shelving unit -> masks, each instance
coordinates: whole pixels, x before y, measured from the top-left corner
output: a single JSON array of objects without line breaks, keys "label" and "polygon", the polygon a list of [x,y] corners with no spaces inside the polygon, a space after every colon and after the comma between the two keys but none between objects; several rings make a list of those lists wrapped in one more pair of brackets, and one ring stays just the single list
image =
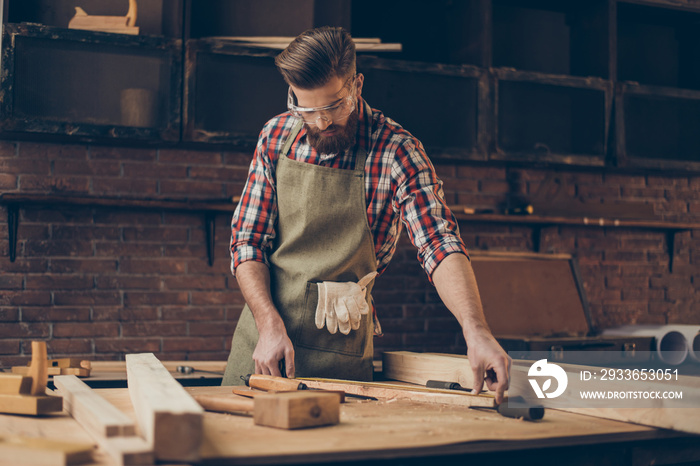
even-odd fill
[{"label": "shelving unit", "polygon": [[[418,0],[302,0],[292,4],[283,0],[142,0],[139,7],[141,36],[134,37],[65,29],[74,5],[70,0],[5,0],[1,131],[8,136],[39,134],[45,136],[183,144],[253,146],[263,122],[284,110],[286,88],[272,61],[278,50],[245,46],[227,39],[232,36],[294,36],[308,28],[323,25],[344,26],[356,37],[375,38],[402,45],[401,53],[359,53],[358,70],[366,75],[364,94],[367,101],[419,137],[433,158],[565,165],[700,170],[700,141],[695,130],[700,120],[700,2],[669,0],[437,0],[431,3]],[[154,100],[150,124],[130,124],[121,114],[120,92],[132,88],[150,90]],[[123,14],[127,4],[102,0],[85,0],[83,7],[92,14]]]}]

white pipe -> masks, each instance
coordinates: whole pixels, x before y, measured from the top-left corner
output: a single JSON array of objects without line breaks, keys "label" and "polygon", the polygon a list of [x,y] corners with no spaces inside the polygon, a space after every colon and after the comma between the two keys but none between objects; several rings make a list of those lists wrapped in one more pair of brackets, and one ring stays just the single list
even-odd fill
[{"label": "white pipe", "polygon": [[700,363],[700,325],[669,324],[668,327],[683,334],[686,339],[691,360],[697,363]]},{"label": "white pipe", "polygon": [[[619,327],[603,330],[602,334],[608,336],[641,336],[654,337],[656,344],[656,352],[660,360],[665,363],[671,365],[678,365],[684,362],[689,353],[689,345],[685,335],[680,330],[668,325],[628,325]],[[695,328],[700,331],[700,326]]]}]

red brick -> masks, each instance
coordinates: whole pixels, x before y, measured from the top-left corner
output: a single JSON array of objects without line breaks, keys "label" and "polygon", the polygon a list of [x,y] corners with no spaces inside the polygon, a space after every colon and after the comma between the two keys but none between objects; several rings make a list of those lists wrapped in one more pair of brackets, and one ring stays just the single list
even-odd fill
[{"label": "red brick", "polygon": [[139,179],[148,178],[157,180],[168,179],[186,179],[188,176],[188,171],[186,166],[167,165],[148,163],[125,163],[123,166],[123,176],[128,179]]},{"label": "red brick", "polygon": [[199,276],[185,275],[179,276],[164,277],[163,282],[164,288],[170,290],[182,290],[186,289],[193,290],[221,290],[225,288],[226,282],[226,277],[220,276]]},{"label": "red brick", "polygon": [[89,308],[65,308],[57,307],[47,308],[43,307],[39,308],[23,307],[22,312],[22,321],[29,322],[60,322],[83,321],[89,321],[91,313]]},{"label": "red brick", "polygon": [[122,303],[122,299],[119,292],[90,290],[86,291],[76,291],[68,292],[58,291],[54,292],[54,304],[58,306],[89,305],[118,305]]},{"label": "red brick", "polygon": [[161,278],[156,276],[148,277],[133,275],[126,276],[118,275],[110,275],[108,276],[100,276],[95,279],[96,288],[101,289],[133,290],[156,289],[156,290],[160,288]]},{"label": "red brick", "polygon": [[158,308],[146,306],[144,307],[130,307],[126,308],[120,307],[94,307],[92,318],[95,321],[116,321],[125,322],[149,320],[157,320],[159,316]]},{"label": "red brick", "polygon": [[85,242],[73,240],[42,240],[26,239],[24,246],[24,256],[88,256],[92,255],[92,246],[89,242]]},{"label": "red brick", "polygon": [[97,338],[94,343],[95,345],[95,352],[100,353],[134,353],[151,352],[156,353],[161,350],[161,343],[160,338],[153,338],[149,339],[145,338]]},{"label": "red brick", "polygon": [[72,355],[72,356],[80,354],[92,356],[93,351],[92,340],[88,339],[74,338],[53,338],[47,342],[47,350],[52,357],[56,357],[58,355]]},{"label": "red brick", "polygon": [[224,164],[227,165],[243,167],[249,167],[253,159],[253,151],[247,152],[224,152],[223,155]]},{"label": "red brick", "polygon": [[229,322],[192,322],[188,324],[189,328],[189,336],[217,336],[232,337],[236,324]]},{"label": "red brick", "polygon": [[23,288],[23,277],[19,275],[0,275],[0,290],[19,290]]},{"label": "red brick", "polygon": [[220,198],[225,195],[225,191],[220,183],[201,181],[187,181],[161,180],[160,185],[160,194],[167,196],[180,197],[192,197],[190,193],[198,193],[197,197],[210,196],[216,198]]},{"label": "red brick", "polygon": [[185,273],[185,261],[174,259],[136,259],[126,258],[119,261],[119,269],[121,273],[144,274],[160,274],[164,275],[179,274]]},{"label": "red brick", "polygon": [[68,337],[115,337],[119,335],[119,324],[111,322],[91,322],[87,323],[55,323],[53,326],[53,335],[55,338]]},{"label": "red brick", "polygon": [[178,351],[188,352],[189,353],[195,351],[222,351],[224,345],[222,340],[214,338],[205,337],[203,338],[163,338],[163,351],[167,353]]},{"label": "red brick", "polygon": [[[226,316],[225,310],[220,307],[174,307],[164,306],[162,310],[162,320],[167,321],[218,321],[225,320]],[[237,315],[234,320],[238,318]]]},{"label": "red brick", "polygon": [[29,175],[21,175],[19,179],[20,189],[24,191],[46,191],[54,193],[88,193],[90,188],[88,177],[53,177]]},{"label": "red brick", "polygon": [[106,240],[119,241],[121,236],[119,229],[106,226],[84,225],[73,225],[57,224],[52,226],[52,239],[57,240],[88,241],[93,240]]},{"label": "red brick", "polygon": [[192,166],[189,171],[189,178],[194,179],[201,179],[222,181],[239,180],[246,180],[248,171],[247,169],[228,167],[212,167]]},{"label": "red brick", "polygon": [[115,272],[117,269],[117,260],[113,259],[52,259],[50,269],[51,272],[56,273],[73,273],[96,274]]},{"label": "red brick", "polygon": [[44,323],[35,323],[17,322],[15,323],[0,323],[0,339],[7,338],[47,338],[50,334],[50,324]]},{"label": "red brick", "polygon": [[92,276],[76,275],[27,275],[25,281],[25,288],[28,290],[35,289],[58,290],[81,290],[92,289],[94,286]]},{"label": "red brick", "polygon": [[221,165],[223,162],[223,158],[221,152],[217,151],[199,151],[172,149],[160,149],[158,155],[159,162],[164,163],[180,163],[192,165]]},{"label": "red brick", "polygon": [[19,309],[16,307],[0,307],[0,322],[15,322],[19,321]]},{"label": "red brick", "polygon": [[188,304],[189,296],[187,292],[167,292],[163,291],[145,292],[128,291],[124,293],[124,301],[126,306],[153,305],[163,305]]},{"label": "red brick", "polygon": [[172,322],[144,321],[142,322],[125,322],[121,324],[123,337],[152,336],[156,335],[164,337],[167,336],[184,336],[187,332],[187,328],[185,322]]},{"label": "red brick", "polygon": [[145,181],[144,180],[107,178],[101,177],[95,177],[93,183],[93,190],[94,194],[113,195],[122,194],[130,196],[135,196],[154,197],[158,192],[158,183],[154,180]]},{"label": "red brick", "polygon": [[118,160],[122,161],[127,160],[134,160],[144,162],[150,161],[152,162],[156,160],[156,150],[154,149],[133,148],[119,147],[107,147],[91,146],[89,152],[89,158],[97,160]]},{"label": "red brick", "polygon": [[[164,227],[161,226],[153,227],[135,226],[137,227],[127,227],[123,228],[123,233],[124,241],[131,242],[139,242],[137,241],[150,242],[168,243],[177,242],[186,242],[188,238],[188,231],[186,228]],[[193,217],[189,216],[189,224],[193,224]]]},{"label": "red brick", "polygon": [[145,259],[146,257],[157,258],[162,257],[162,245],[150,243],[148,244],[129,242],[96,242],[94,248],[95,252],[95,256],[102,257],[137,257]]},{"label": "red brick", "polygon": [[115,161],[108,161],[104,162],[100,161],[68,160],[57,159],[53,162],[54,174],[58,176],[81,175],[103,177],[119,177],[121,174],[121,168],[119,163]]},{"label": "red brick", "polygon": [[20,306],[27,305],[49,305],[51,302],[51,293],[47,291],[16,291],[3,292],[0,296],[0,305],[16,305]]},{"label": "red brick", "polygon": [[4,173],[0,173],[0,189],[3,189],[5,191],[10,191],[15,190],[19,188],[18,178],[16,175],[12,175]]},{"label": "red brick", "polygon": [[0,340],[0,354],[5,354],[12,355],[19,354],[21,346],[20,344],[20,340],[8,339]]}]

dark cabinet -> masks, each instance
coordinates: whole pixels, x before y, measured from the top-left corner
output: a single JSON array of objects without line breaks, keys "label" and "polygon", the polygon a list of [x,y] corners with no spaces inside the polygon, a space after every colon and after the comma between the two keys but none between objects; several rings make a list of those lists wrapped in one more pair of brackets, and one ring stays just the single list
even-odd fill
[{"label": "dark cabinet", "polygon": [[[280,36],[292,37],[306,29],[322,25],[344,26],[356,37],[401,44],[400,51],[384,52],[362,49],[358,55],[358,71],[365,74],[364,98],[420,138],[433,158],[700,170],[700,143],[695,129],[700,120],[700,4],[668,0],[437,0],[433,2],[414,0],[301,0],[293,3],[282,0],[140,0],[140,36],[66,30],[74,0],[9,0],[4,25],[1,129],[4,133],[135,140],[156,143],[230,145],[252,147],[264,122],[286,109],[286,86],[274,66],[274,57],[284,45],[284,37],[267,46],[245,44],[242,36],[274,41]],[[124,14],[128,2],[86,0],[80,5],[93,14]]]}]

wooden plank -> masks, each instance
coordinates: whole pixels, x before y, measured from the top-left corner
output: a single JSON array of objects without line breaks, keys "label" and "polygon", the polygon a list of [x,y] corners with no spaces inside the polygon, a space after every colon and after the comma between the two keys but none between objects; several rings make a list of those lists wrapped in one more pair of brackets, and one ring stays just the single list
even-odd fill
[{"label": "wooden plank", "polygon": [[108,456],[119,466],[153,464],[155,459],[154,452],[144,440],[136,435],[136,428],[133,420],[102,397],[74,375],[54,377],[54,383],[65,400],[66,410],[98,443]]},{"label": "wooden plank", "polygon": [[199,451],[202,441],[203,409],[199,405],[170,374],[152,353],[126,355],[128,389],[135,411],[141,432],[152,447],[158,460],[199,461]]},{"label": "wooden plank", "polygon": [[43,465],[62,466],[91,462],[94,445],[90,444],[69,442],[19,436],[9,436],[0,438],[0,456],[2,464],[13,465]]},{"label": "wooden plank", "polygon": [[75,375],[63,375],[54,377],[54,384],[64,399],[64,409],[68,412],[88,431],[101,437],[130,436],[136,435],[136,429],[134,421],[108,402],[86,384],[78,379]]},{"label": "wooden plank", "polygon": [[[653,427],[676,430],[684,432],[700,434],[700,408],[677,408],[663,407],[663,399],[655,408],[574,408],[566,406],[566,402],[558,403],[553,409],[607,419],[634,423]],[[390,352],[389,357],[384,359],[384,370],[403,380],[415,383],[427,378],[448,377],[450,370],[454,370],[466,361],[466,357],[459,355],[436,354],[432,353],[427,354],[403,352]],[[683,390],[685,396],[697,396],[700,389],[700,381],[697,377],[679,376],[677,384],[645,383],[645,387],[660,390]],[[581,370],[600,371],[599,367],[556,363],[569,373],[569,385],[577,383]],[[533,361],[523,362],[514,361],[511,371],[527,372]],[[615,390],[616,384],[606,385],[606,390]],[[510,391],[514,390],[513,377],[511,377]],[[519,376],[517,380],[526,381],[527,376]],[[523,385],[519,390],[532,389],[527,385]],[[629,386],[620,386],[619,389],[629,390]],[[548,399],[548,406],[554,401]]]},{"label": "wooden plank", "polygon": [[496,406],[494,397],[490,395],[473,395],[468,392],[424,388],[426,387],[409,386],[397,384],[370,382],[359,382],[343,380],[300,378],[310,388],[315,388],[327,390],[341,390],[349,394],[353,394],[374,397],[381,400],[408,400],[416,402],[442,404],[465,407],[485,407],[492,408]]},{"label": "wooden plank", "polygon": [[254,421],[256,425],[260,425],[285,429],[293,429],[332,425],[338,424],[340,419],[340,397],[334,393],[317,393],[302,391],[284,393],[268,394],[254,398]]}]

